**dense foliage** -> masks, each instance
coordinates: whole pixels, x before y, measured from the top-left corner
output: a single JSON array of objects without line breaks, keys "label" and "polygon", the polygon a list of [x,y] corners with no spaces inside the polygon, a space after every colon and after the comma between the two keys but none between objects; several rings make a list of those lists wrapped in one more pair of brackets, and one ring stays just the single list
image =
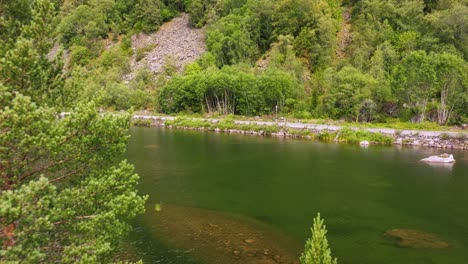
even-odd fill
[{"label": "dense foliage", "polygon": [[[281,113],[300,118],[327,118],[363,122],[386,122],[395,120],[417,122],[433,121],[442,125],[468,123],[468,81],[466,19],[468,8],[466,0],[402,1],[367,0],[363,1],[339,0],[134,0],[79,1],[66,0],[49,7],[58,15],[36,26],[58,38],[68,54],[65,62],[66,72],[62,79],[51,79],[64,61],[39,60],[23,61],[22,63],[36,62],[39,67],[30,67],[29,71],[39,71],[31,77],[57,86],[62,80],[71,87],[81,86],[84,92],[77,95],[79,99],[99,98],[100,106],[115,109],[146,109],[167,113],[187,112],[253,115],[272,114],[277,104]],[[186,67],[185,72],[178,73],[173,61],[168,60],[164,72],[155,77],[149,70],[141,69],[133,79],[127,76],[131,71],[130,59],[133,55],[139,62],[153,46],[132,50],[132,34],[152,31],[181,12],[189,13],[191,26],[205,29],[208,52],[194,63]],[[32,43],[8,41],[8,35],[27,35],[31,30],[21,31],[21,25],[32,20],[31,1],[7,1],[4,5],[1,23],[3,47],[2,56],[11,57],[22,55]],[[45,64],[56,65],[48,73],[37,70]],[[42,97],[55,97],[63,95],[44,94],[40,92]],[[46,45],[39,49],[50,50],[51,46]],[[12,71],[9,76],[20,75]],[[34,91],[41,91],[40,84]],[[20,7],[26,11],[17,12]]]},{"label": "dense foliage", "polygon": [[[112,251],[128,227],[126,221],[143,211],[144,198],[135,193],[136,178],[132,166],[116,158],[124,151],[130,117],[101,115],[96,112],[97,107],[112,109],[147,109],[170,114],[181,112],[252,115],[271,115],[276,112],[300,118],[331,118],[358,122],[431,121],[440,124],[459,124],[468,122],[468,25],[468,2],[463,0],[160,0],[0,0],[0,205],[0,262],[109,262]],[[152,32],[181,12],[189,13],[191,26],[205,29],[207,52],[179,73],[173,58],[168,58],[163,72],[156,76],[148,69],[142,69],[127,77],[132,70],[131,59],[141,60],[152,47],[132,49],[132,35]],[[356,140],[366,135],[345,129],[340,135],[341,140]],[[72,113],[58,119],[62,110]]]},{"label": "dense foliage", "polygon": [[[119,161],[126,145],[130,117],[126,115],[118,116],[98,114],[96,104],[92,102],[76,102],[81,87],[73,81],[74,72],[63,72],[63,58],[61,52],[50,53],[55,38],[54,27],[57,11],[53,2],[47,0],[2,2],[0,63],[0,263],[108,263],[114,260],[112,254],[130,227],[128,221],[144,211],[145,197],[138,195],[135,188],[139,178],[134,172],[133,166],[124,161]],[[58,113],[69,110],[67,115]]]},{"label": "dense foliage", "polygon": [[[18,62],[35,66],[26,69],[31,77],[16,85],[29,87],[31,92],[52,100],[66,96],[51,93],[54,89],[45,88],[64,83],[71,89],[84,89],[83,93],[66,95],[80,99],[98,98],[101,106],[116,109],[148,109],[167,113],[186,112],[213,112],[251,115],[271,114],[278,104],[280,112],[302,118],[327,118],[366,122],[384,122],[397,119],[415,122],[433,121],[442,124],[467,123],[467,55],[466,18],[468,8],[465,0],[423,1],[419,0],[403,1],[368,0],[364,1],[316,0],[181,0],[83,1],[67,0],[52,2],[35,13],[33,6],[45,1],[6,1],[3,5],[2,18],[0,22],[2,47],[1,56]],[[193,65],[189,65],[184,74],[177,74],[173,67],[156,77],[145,68],[129,81],[126,76],[131,70],[130,59],[134,52],[131,48],[133,33],[152,31],[181,12],[189,13],[192,26],[205,28],[208,52]],[[50,51],[53,45],[53,52],[57,54],[57,44],[64,44],[66,60],[39,59],[36,53],[24,54],[33,50]],[[33,49],[27,47],[34,45],[28,38],[35,30],[46,32],[61,42],[41,44]],[[14,69],[4,75],[10,76],[12,84],[21,73]],[[144,57],[147,48],[135,50],[137,61]],[[275,90],[286,82],[286,89],[294,92],[281,93]],[[224,78],[224,87],[212,88],[214,82]],[[22,36],[22,41],[10,41],[10,35]],[[54,78],[64,65],[67,71],[58,78]],[[219,99],[219,88],[227,92],[225,98]],[[202,85],[198,80],[206,77],[212,82]],[[34,29],[24,26],[35,18]],[[50,11],[57,15],[50,17],[40,15]],[[165,100],[167,96],[175,100],[172,106]],[[224,100],[226,105],[221,107],[216,100]],[[22,56],[30,60],[18,60]],[[62,105],[68,101],[63,97]]]},{"label": "dense foliage", "polygon": [[291,75],[284,72],[271,70],[260,74],[256,74],[246,69],[239,67],[234,67],[226,66],[221,69],[213,68],[203,71],[183,76],[176,76],[167,83],[159,96],[159,104],[161,111],[169,113],[180,112],[217,112],[223,114],[258,115],[259,114],[271,113],[275,108],[277,104],[280,107],[286,107],[288,100],[293,100],[302,92],[300,86]]},{"label": "dense foliage", "polygon": [[[291,62],[296,62],[309,70],[301,72],[295,71],[302,92],[296,93],[289,106],[280,110],[284,113],[293,113],[299,117],[321,117],[354,121],[383,122],[397,118],[403,121],[421,122],[432,121],[440,124],[455,123],[466,123],[468,119],[468,79],[467,54],[468,40],[466,36],[468,7],[466,1],[423,1],[417,0],[399,1],[368,0],[364,1],[308,0],[244,1],[191,1],[186,10],[192,14],[192,25],[199,27],[204,26],[207,31],[207,44],[210,56],[214,57],[216,67],[246,63],[255,68],[257,73],[266,70],[258,63],[266,61],[267,71],[273,68],[291,74]],[[159,110],[170,113],[182,111],[207,112],[219,109],[206,107],[188,108],[180,104],[179,108],[160,108]],[[230,111],[238,114],[267,114],[274,109],[260,108],[267,111]],[[183,83],[196,82],[197,75],[185,75]],[[251,84],[249,90],[255,94],[259,87]],[[172,83],[162,89],[173,90]],[[268,101],[264,94],[260,94],[263,101]],[[203,91],[197,100],[203,100]],[[290,47],[292,52],[287,52],[285,47]],[[244,101],[252,100],[245,96]]]}]

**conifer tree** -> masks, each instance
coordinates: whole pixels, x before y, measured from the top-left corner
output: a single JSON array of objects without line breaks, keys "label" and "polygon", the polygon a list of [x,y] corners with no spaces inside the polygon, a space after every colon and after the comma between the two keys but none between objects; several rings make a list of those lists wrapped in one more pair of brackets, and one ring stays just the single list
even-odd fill
[{"label": "conifer tree", "polygon": [[312,237],[307,240],[304,250],[300,258],[301,264],[337,264],[337,259],[335,258],[333,259],[331,255],[331,251],[329,247],[328,241],[326,237],[327,232],[326,227],[324,224],[324,220],[320,218],[320,212],[314,220],[313,226],[311,229]]},{"label": "conifer tree", "polygon": [[[54,37],[46,22],[53,19],[55,11],[49,0],[36,0],[31,5],[32,18],[20,26],[24,31],[19,35],[10,33],[8,42],[0,42],[0,51],[6,51],[0,59],[0,263],[109,263],[113,261],[112,253],[117,247],[120,240],[130,228],[128,221],[144,211],[145,197],[138,194],[135,187],[139,179],[132,165],[119,159],[125,150],[131,116],[100,115],[94,102],[83,103],[72,101],[65,93],[62,64],[56,59],[47,58]],[[58,114],[65,107],[71,112],[67,115]]]}]

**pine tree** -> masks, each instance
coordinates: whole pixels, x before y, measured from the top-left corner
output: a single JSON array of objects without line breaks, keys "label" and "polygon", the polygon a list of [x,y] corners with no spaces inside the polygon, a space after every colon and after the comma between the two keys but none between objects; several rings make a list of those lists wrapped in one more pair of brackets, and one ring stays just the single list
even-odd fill
[{"label": "pine tree", "polygon": [[[145,197],[137,194],[136,187],[138,178],[132,165],[120,160],[126,146],[131,116],[99,115],[94,103],[72,102],[71,97],[66,95],[63,67],[58,59],[48,59],[48,54],[54,37],[47,22],[53,20],[54,9],[49,0],[36,0],[32,6],[32,19],[20,27],[25,30],[20,35],[10,34],[8,43],[0,41],[0,51],[7,51],[0,58],[0,263],[109,263],[113,260],[112,253],[117,247],[120,240],[130,228],[128,221],[144,211]],[[71,112],[68,116],[58,114],[65,107]]]},{"label": "pine tree", "polygon": [[333,259],[331,255],[331,249],[329,248],[328,241],[326,237],[327,230],[324,224],[324,220],[320,218],[320,212],[314,220],[313,226],[311,229],[312,237],[307,240],[304,251],[301,256],[300,259],[301,264],[337,264],[337,259],[335,258]]}]

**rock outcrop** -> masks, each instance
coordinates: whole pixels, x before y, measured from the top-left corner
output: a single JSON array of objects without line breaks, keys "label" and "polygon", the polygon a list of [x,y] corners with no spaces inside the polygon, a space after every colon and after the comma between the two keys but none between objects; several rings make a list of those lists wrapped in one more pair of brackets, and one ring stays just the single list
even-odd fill
[{"label": "rock outcrop", "polygon": [[427,158],[421,159],[421,161],[431,163],[454,163],[455,161],[453,155],[449,155],[444,153],[444,154],[433,156],[431,156]]},{"label": "rock outcrop", "polygon": [[387,230],[384,234],[385,237],[391,238],[396,240],[399,247],[421,249],[440,249],[449,247],[449,244],[436,236],[436,235],[419,230],[411,229],[393,229],[391,230]]}]

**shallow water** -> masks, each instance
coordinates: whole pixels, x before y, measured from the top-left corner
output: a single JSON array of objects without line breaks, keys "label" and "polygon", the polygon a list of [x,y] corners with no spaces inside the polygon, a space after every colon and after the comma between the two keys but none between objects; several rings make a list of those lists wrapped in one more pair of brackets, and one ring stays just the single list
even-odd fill
[{"label": "shallow water", "polygon": [[[305,240],[309,235],[313,217],[320,211],[325,221],[333,254],[342,263],[468,263],[468,152],[433,149],[386,147],[372,146],[366,149],[353,145],[326,143],[314,141],[271,138],[152,128],[132,128],[132,137],[128,146],[127,157],[141,177],[139,189],[142,193],[150,195],[146,214],[138,218],[126,248],[128,254],[142,259],[147,263],[236,263],[235,249],[212,249],[225,257],[223,261],[206,251],[221,239],[218,233],[201,241],[178,238],[178,232],[186,232],[179,228],[160,225],[162,221],[154,211],[155,203],[162,202],[163,213],[165,207],[187,208],[186,215],[173,215],[170,222],[178,227],[178,218],[188,220],[196,209],[219,212],[219,221],[230,221],[230,215],[248,230],[266,229],[271,234],[265,238],[268,246],[281,246],[287,240],[290,247],[285,254],[299,255]],[[414,229],[434,234],[449,244],[446,249],[418,249],[402,248],[382,234],[388,229]],[[453,166],[433,166],[419,162],[421,158],[445,152],[453,153],[457,161]],[[206,213],[206,219],[199,220],[209,224],[212,214]],[[262,225],[250,224],[254,220]]]}]

